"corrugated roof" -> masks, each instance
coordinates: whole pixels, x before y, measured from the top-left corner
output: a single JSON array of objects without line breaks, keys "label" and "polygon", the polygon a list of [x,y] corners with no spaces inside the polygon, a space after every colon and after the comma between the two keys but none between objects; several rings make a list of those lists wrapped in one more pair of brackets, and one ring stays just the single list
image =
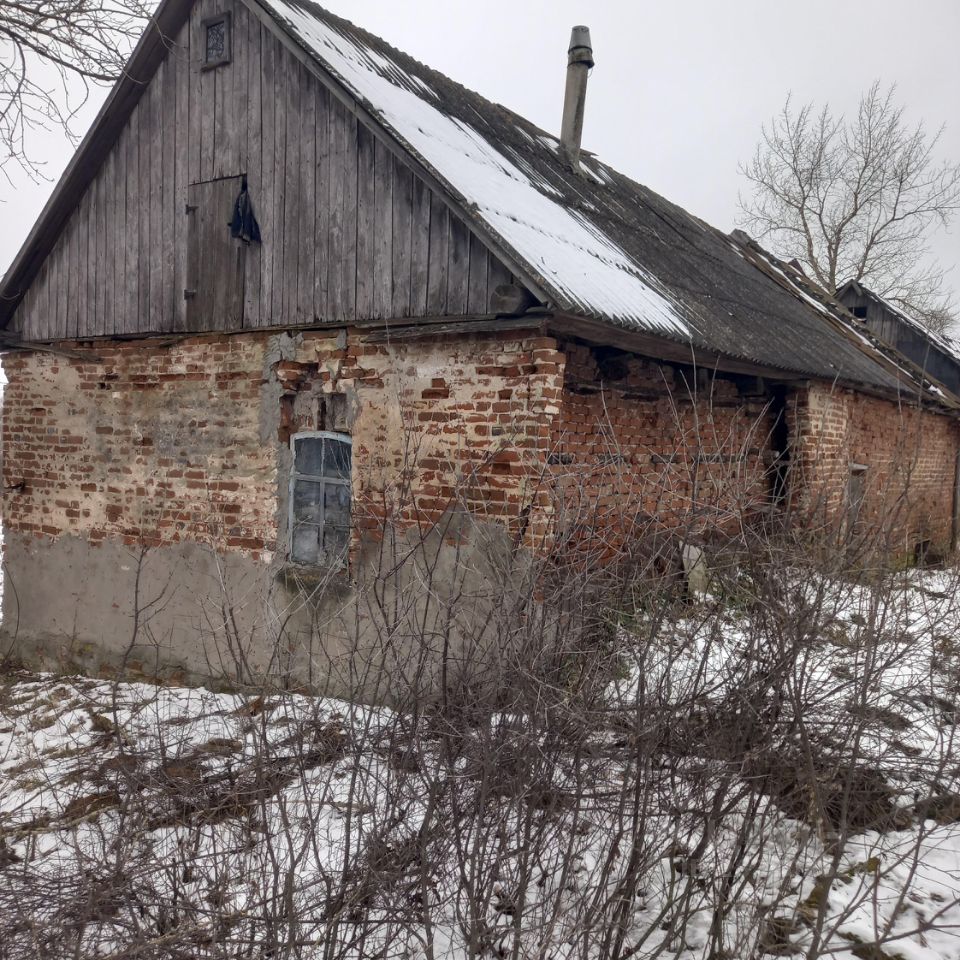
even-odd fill
[{"label": "corrugated roof", "polygon": [[806,375],[897,389],[902,374],[871,354],[869,346],[823,316],[831,308],[759,268],[730,237],[592,157],[584,156],[578,176],[561,157],[558,140],[504,107],[491,102],[308,0],[259,0],[289,34],[457,197],[476,225],[524,267],[557,309],[656,334],[699,349]]}]

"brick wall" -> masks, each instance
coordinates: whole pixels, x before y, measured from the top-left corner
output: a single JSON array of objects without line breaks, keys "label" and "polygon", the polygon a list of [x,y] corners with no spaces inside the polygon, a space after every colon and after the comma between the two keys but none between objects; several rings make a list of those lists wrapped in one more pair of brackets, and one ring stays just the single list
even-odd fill
[{"label": "brick wall", "polygon": [[835,528],[844,524],[850,489],[848,482],[852,467],[867,467],[862,479],[864,496],[858,516],[865,533],[883,530],[889,551],[912,553],[918,543],[929,540],[939,552],[950,548],[953,521],[952,510],[960,426],[947,416],[821,384],[812,384],[792,397],[788,407],[792,445],[791,483],[795,505],[816,523]]},{"label": "brick wall", "polygon": [[186,340],[167,347],[155,343],[95,344],[88,362],[40,352],[5,354],[4,367],[9,381],[3,403],[4,530],[55,537],[70,532],[97,544],[106,538],[150,546],[186,540],[268,554],[276,547],[275,503],[276,467],[274,452],[259,443],[258,419],[264,335]]},{"label": "brick wall", "polygon": [[[69,346],[90,356],[81,360],[47,353],[9,353],[3,361],[9,380],[4,402],[4,526],[8,532],[51,537],[74,533],[94,544],[108,540],[152,546],[187,541],[240,552],[266,562],[285,556],[288,440],[298,430],[338,429],[353,436],[355,540],[376,538],[386,517],[425,530],[451,516],[451,508],[504,524],[519,543],[549,543],[557,510],[561,531],[580,520],[603,523],[621,543],[634,519],[692,523],[699,528],[734,522],[769,505],[772,486],[770,443],[774,415],[767,397],[751,395],[750,380],[703,377],[696,383],[677,368],[606,350],[520,333],[444,336],[401,342],[371,342],[368,333],[340,330],[291,336],[248,333],[187,339]],[[901,538],[949,544],[958,427],[951,419],[816,385],[797,393],[789,405],[793,487],[808,505],[820,498],[832,512],[842,508],[850,462],[869,465],[867,514],[877,521],[891,517],[891,503],[901,504]]]},{"label": "brick wall", "polygon": [[552,421],[560,408],[562,361],[553,339],[506,334],[479,337],[443,336],[403,343],[358,343],[312,332],[298,339],[289,358],[279,368],[287,413],[283,434],[332,427],[322,421],[332,406],[324,398],[345,397],[346,429],[353,437],[355,528],[368,537],[377,537],[386,519],[427,530],[455,509],[466,509],[477,518],[501,521],[518,537],[542,536],[548,514],[539,482],[550,451]]},{"label": "brick wall", "polygon": [[514,334],[438,338],[395,344],[365,342],[366,335],[345,330],[292,337],[255,334],[194,338],[164,345],[158,341],[65,346],[91,355],[81,360],[41,352],[8,354],[3,362],[9,379],[4,404],[4,519],[7,531],[53,537],[73,533],[95,544],[107,539],[150,546],[194,540],[221,550],[239,550],[266,561],[284,550],[287,440],[297,430],[342,429],[353,436],[356,529],[376,534],[387,514],[407,525],[435,523],[454,505],[503,520],[515,533],[530,536],[546,522],[530,515],[551,440],[550,422],[558,410],[562,364],[554,340]]},{"label": "brick wall", "polygon": [[700,384],[675,368],[612,351],[571,344],[564,348],[567,358],[561,417],[557,426],[553,473],[566,525],[599,522],[614,548],[629,535],[634,523],[652,517],[667,525],[688,524],[700,531],[713,525],[734,523],[769,504],[772,485],[768,454],[772,416],[767,398],[749,396],[732,381],[702,376]]}]

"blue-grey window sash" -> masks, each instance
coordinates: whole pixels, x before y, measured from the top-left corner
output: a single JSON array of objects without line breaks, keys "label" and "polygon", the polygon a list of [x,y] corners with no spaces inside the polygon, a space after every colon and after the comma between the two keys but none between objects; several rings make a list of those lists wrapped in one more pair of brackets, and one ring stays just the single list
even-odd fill
[{"label": "blue-grey window sash", "polygon": [[[349,541],[352,500],[352,440],[348,435],[327,431],[305,431],[291,435],[290,444],[292,460],[288,496],[289,556],[293,562],[309,564],[321,562],[345,562]],[[303,468],[304,455],[298,465],[297,444],[305,440],[317,440],[346,445],[350,468],[346,476],[332,476],[324,472],[328,448],[327,442],[321,445],[321,459],[319,473]],[[320,493],[312,505],[316,516],[309,521],[297,517],[297,492],[298,484],[315,486]],[[317,530],[318,548],[310,557],[298,552],[298,530],[309,528]],[[328,491],[342,501],[346,501],[346,523],[328,522],[327,511]],[[331,533],[342,542],[335,551],[327,550],[325,543]]]}]

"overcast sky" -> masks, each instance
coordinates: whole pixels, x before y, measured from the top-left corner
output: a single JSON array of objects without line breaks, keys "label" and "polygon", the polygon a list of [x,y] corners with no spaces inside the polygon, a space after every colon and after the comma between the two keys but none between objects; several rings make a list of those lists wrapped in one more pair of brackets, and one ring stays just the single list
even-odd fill
[{"label": "overcast sky", "polygon": [[[960,0],[807,0],[801,3],[737,0],[493,0],[465,3],[442,0],[327,0],[324,5],[471,88],[507,106],[551,132],[558,133],[570,26],[583,22],[591,28],[596,60],[588,91],[584,146],[612,165],[724,230],[734,227],[741,181],[737,167],[751,156],[762,126],[781,106],[790,90],[799,101],[828,101],[840,110],[852,110],[870,82],[894,83],[912,121],[923,119],[932,130],[946,124],[940,150],[942,158],[960,158]],[[50,182],[35,184],[9,167],[14,185],[0,183],[4,228],[0,233],[0,270],[10,263],[53,186]],[[960,223],[935,238],[936,255],[945,266],[952,266],[951,286],[960,293]],[[59,174],[73,149],[62,137],[34,141],[51,177]]]}]

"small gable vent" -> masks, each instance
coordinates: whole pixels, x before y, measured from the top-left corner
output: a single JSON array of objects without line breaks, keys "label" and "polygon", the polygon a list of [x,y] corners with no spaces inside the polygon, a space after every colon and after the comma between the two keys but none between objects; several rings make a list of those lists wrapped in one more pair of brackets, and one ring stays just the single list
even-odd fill
[{"label": "small gable vent", "polygon": [[231,17],[229,13],[223,13],[216,16],[207,18],[202,21],[204,41],[204,57],[203,66],[204,70],[227,64],[231,61]]}]

